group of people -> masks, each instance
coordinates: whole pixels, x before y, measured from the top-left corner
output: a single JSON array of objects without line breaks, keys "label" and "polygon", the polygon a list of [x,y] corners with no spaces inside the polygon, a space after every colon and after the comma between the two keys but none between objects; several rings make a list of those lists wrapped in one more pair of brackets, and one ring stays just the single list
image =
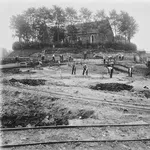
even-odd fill
[{"label": "group of people", "polygon": [[[111,79],[113,77],[114,67],[114,63],[108,62],[110,63],[106,64],[106,58],[103,58],[103,62],[105,66],[108,70],[108,72],[110,76]],[[82,75],[88,75],[88,68],[86,64],[83,65],[83,70]],[[41,60],[38,61],[38,66],[41,66],[43,62],[45,59],[45,55],[43,55],[45,54],[41,55],[40,54]],[[76,63],[74,62],[72,66],[72,70],[71,74],[74,75],[76,75]],[[133,71],[133,67],[131,66],[132,67],[128,67],[128,76],[131,77],[132,77]],[[60,59],[59,63],[60,62],[63,62],[64,61],[64,57],[63,55],[59,55]],[[52,61],[55,62],[56,62],[55,55],[54,53],[52,56]],[[15,60],[18,64],[19,60],[19,57],[17,56],[16,55]],[[123,54],[122,56],[121,54],[119,59],[123,60],[124,58]],[[87,57],[87,53],[84,53],[84,59],[88,58]],[[69,62],[73,59],[72,58],[70,55],[68,58]]]},{"label": "group of people", "polygon": [[[113,74],[114,66],[114,64],[110,64],[112,65],[107,65],[108,73],[110,74],[110,78],[112,78]],[[132,77],[133,71],[133,66],[129,67],[128,68],[128,76],[131,77]]]},{"label": "group of people", "polygon": [[107,61],[107,64],[109,61],[110,63],[110,61],[115,63],[117,58],[120,60],[124,60],[124,55],[122,54],[118,54],[120,55],[113,56],[109,56],[106,58],[107,57],[103,57],[103,62],[105,65]]},{"label": "group of people", "polygon": [[[110,78],[112,78],[113,74],[113,65],[108,65],[107,67],[109,75],[110,73]],[[83,70],[82,75],[88,75],[88,71],[89,73],[87,65],[85,63],[83,66]],[[72,66],[72,75],[76,75],[76,66],[75,61]]]},{"label": "group of people", "polygon": [[[63,55],[59,55],[60,59],[59,62],[63,62],[64,60],[64,56]],[[55,56],[55,54],[53,54],[52,57],[52,61],[55,62],[56,61]]]},{"label": "group of people", "polygon": [[[38,58],[40,58],[42,62],[45,60],[45,54],[43,52],[43,56],[40,52],[38,55]],[[64,60],[64,56],[65,55],[61,54],[59,56],[59,62],[63,62]],[[52,61],[55,62],[56,62],[56,57],[54,53],[52,56]],[[68,59],[69,62],[73,61],[73,57],[69,56]],[[16,59],[17,59],[17,58],[16,57]]]},{"label": "group of people", "polygon": [[[83,70],[82,75],[86,75],[84,74],[88,75],[88,68],[86,64],[83,65]],[[72,75],[76,75],[76,66],[75,61],[72,66]]]},{"label": "group of people", "polygon": [[[108,69],[108,73],[109,73],[111,79],[113,77],[114,67],[114,63],[109,63],[111,64],[107,64],[106,67]],[[88,75],[88,68],[86,64],[83,65],[83,70],[82,75]],[[76,63],[74,62],[72,66],[72,75],[76,75]],[[129,77],[132,77],[133,67],[129,67],[128,69],[128,73]],[[44,62],[45,57],[43,54],[41,57],[41,61],[39,61],[39,65],[42,65],[43,60]],[[62,62],[64,59],[63,55],[60,55],[60,61],[58,62]],[[55,54],[53,54],[52,59],[53,63],[54,62],[56,61],[55,56]],[[106,64],[106,60],[104,57],[103,62],[104,60],[104,64]],[[69,56],[69,61],[71,61],[71,56]],[[85,57],[84,59],[86,59]],[[121,59],[123,59],[122,57]]]},{"label": "group of people", "polygon": [[124,60],[124,54],[123,56],[122,54],[118,56],[119,60]]}]

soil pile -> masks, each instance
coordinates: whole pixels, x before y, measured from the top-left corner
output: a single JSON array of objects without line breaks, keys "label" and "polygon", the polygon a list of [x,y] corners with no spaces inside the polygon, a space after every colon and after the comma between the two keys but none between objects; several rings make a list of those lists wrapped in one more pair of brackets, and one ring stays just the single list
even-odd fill
[{"label": "soil pile", "polygon": [[46,80],[40,79],[22,79],[18,80],[13,78],[8,81],[11,83],[13,83],[18,82],[23,84],[32,86],[45,85]]},{"label": "soil pile", "polygon": [[97,84],[94,86],[90,86],[91,89],[97,90],[101,90],[114,91],[119,92],[117,91],[127,90],[129,91],[134,87],[129,85],[117,83],[103,83],[105,84],[99,83],[101,84]]},{"label": "soil pile", "polygon": [[9,69],[11,68],[7,69],[2,69],[2,73],[6,73],[11,74],[9,73],[13,74],[17,74],[21,73],[20,69],[18,68]]}]

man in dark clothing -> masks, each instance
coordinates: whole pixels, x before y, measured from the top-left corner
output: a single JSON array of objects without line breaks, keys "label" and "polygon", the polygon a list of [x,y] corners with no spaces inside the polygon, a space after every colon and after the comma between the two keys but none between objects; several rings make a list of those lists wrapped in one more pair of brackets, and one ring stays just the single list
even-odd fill
[{"label": "man in dark clothing", "polygon": [[75,61],[72,66],[72,76],[74,74],[75,76],[76,72],[76,68]]},{"label": "man in dark clothing", "polygon": [[103,61],[104,65],[106,63],[106,59],[104,57]]},{"label": "man in dark clothing", "polygon": [[19,63],[19,57],[17,55],[15,58],[16,63]]},{"label": "man in dark clothing", "polygon": [[62,55],[60,53],[59,58],[60,56],[60,63],[62,60]]},{"label": "man in dark clothing", "polygon": [[83,67],[83,76],[86,72],[86,75],[88,75],[88,69],[86,63]]},{"label": "man in dark clothing", "polygon": [[41,57],[41,53],[38,53],[38,56],[36,57],[40,58]]},{"label": "man in dark clothing", "polygon": [[63,54],[61,57],[63,63],[64,59]]},{"label": "man in dark clothing", "polygon": [[63,55],[60,55],[60,62],[63,62]]},{"label": "man in dark clothing", "polygon": [[69,62],[71,62],[72,57],[70,55],[69,58]]},{"label": "man in dark clothing", "polygon": [[43,60],[44,62],[45,57],[43,54],[41,58],[43,63]]}]

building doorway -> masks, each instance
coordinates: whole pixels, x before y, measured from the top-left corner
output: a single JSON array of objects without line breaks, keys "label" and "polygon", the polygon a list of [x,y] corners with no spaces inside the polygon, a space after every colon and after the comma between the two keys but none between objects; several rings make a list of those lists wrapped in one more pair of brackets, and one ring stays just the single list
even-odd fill
[{"label": "building doorway", "polygon": [[94,43],[94,35],[91,35],[90,42],[90,43]]}]

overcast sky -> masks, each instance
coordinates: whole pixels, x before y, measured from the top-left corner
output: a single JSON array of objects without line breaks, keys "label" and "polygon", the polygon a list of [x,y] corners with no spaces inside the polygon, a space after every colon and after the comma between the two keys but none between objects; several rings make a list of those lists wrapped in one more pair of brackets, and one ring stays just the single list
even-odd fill
[{"label": "overcast sky", "polygon": [[44,6],[49,7],[47,8],[52,8],[52,5],[57,5],[63,8],[64,8],[68,6],[74,7],[78,11],[81,7],[85,7],[89,9],[93,12],[103,9],[108,13],[110,10],[115,9],[118,13],[121,10],[125,11],[129,13],[129,15],[133,16],[137,22],[139,26],[139,30],[138,32],[132,40],[131,38],[131,42],[135,43],[138,47],[138,49],[145,49],[145,50],[150,52],[150,37],[149,39],[150,33],[150,0],[98,0],[0,0],[0,17],[1,21],[0,26],[0,47],[5,47],[3,48],[11,49],[13,41],[15,40],[12,38],[12,30],[9,28],[10,24],[10,17],[13,15],[19,14],[23,12],[25,10],[30,7],[36,7],[36,8]]}]

